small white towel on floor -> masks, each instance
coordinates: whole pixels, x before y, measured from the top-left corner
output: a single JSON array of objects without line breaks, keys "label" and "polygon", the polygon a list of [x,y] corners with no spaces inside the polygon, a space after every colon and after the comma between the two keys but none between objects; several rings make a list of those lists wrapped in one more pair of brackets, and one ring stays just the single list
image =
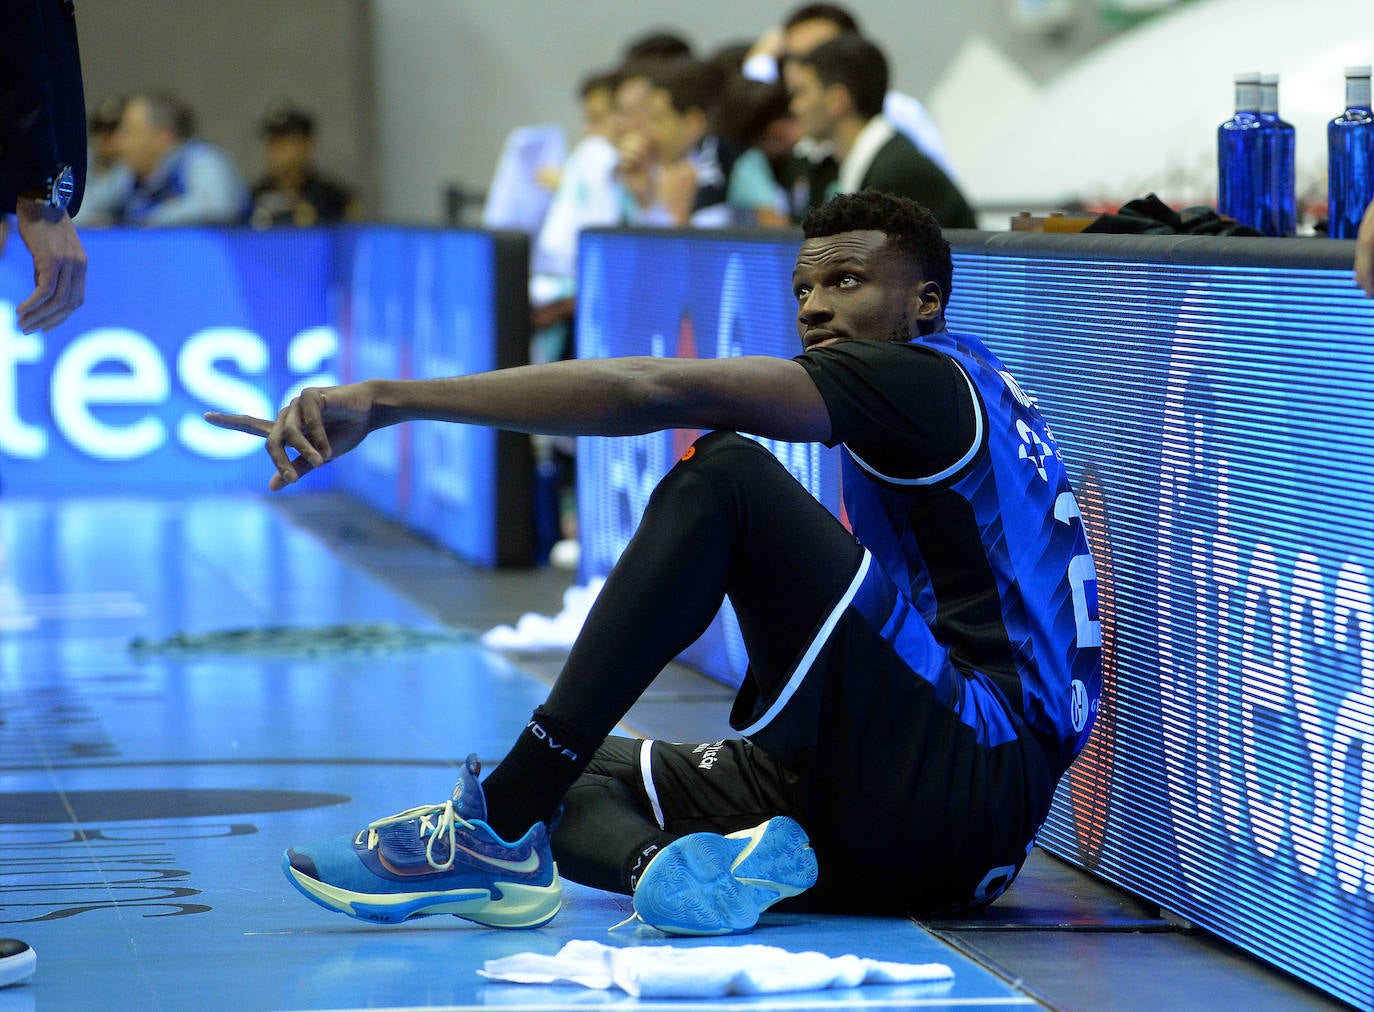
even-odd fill
[{"label": "small white towel on floor", "polygon": [[488,961],[478,973],[492,981],[527,984],[573,984],[596,989],[618,988],[635,997],[656,998],[716,997],[805,991],[870,984],[897,984],[953,980],[953,969],[942,963],[912,964],[885,962],[849,955],[832,958],[818,952],[793,952],[765,945],[715,946],[677,948],[670,945],[615,947],[588,940],[571,940],[554,956],[528,952]]},{"label": "small white towel on floor", "polygon": [[580,631],[591,608],[605,581],[603,577],[594,577],[587,585],[568,588],[563,595],[564,608],[557,616],[546,616],[535,613],[527,613],[521,616],[515,627],[500,625],[489,630],[480,637],[483,644],[489,648],[518,651],[538,651],[570,648]]}]

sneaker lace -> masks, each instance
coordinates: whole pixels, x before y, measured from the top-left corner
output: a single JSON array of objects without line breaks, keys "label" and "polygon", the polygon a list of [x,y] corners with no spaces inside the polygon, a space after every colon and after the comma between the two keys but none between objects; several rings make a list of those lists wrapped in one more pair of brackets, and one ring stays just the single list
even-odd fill
[{"label": "sneaker lace", "polygon": [[[472,824],[458,815],[451,799],[437,805],[424,805],[369,823],[367,846],[369,850],[375,849],[379,842],[379,830],[389,826],[415,820],[419,821],[418,831],[423,839],[428,829],[429,837],[425,850],[426,862],[437,871],[446,871],[453,867],[456,856],[456,833],[459,828],[472,829]],[[436,842],[445,837],[448,841],[448,859],[442,862],[435,861],[434,850]]]},{"label": "sneaker lace", "polygon": [[633,911],[628,917],[617,923],[611,926],[607,930],[608,933],[616,931],[621,928],[631,924],[635,924],[637,929],[641,925],[648,927],[647,923],[644,922],[638,911]]}]

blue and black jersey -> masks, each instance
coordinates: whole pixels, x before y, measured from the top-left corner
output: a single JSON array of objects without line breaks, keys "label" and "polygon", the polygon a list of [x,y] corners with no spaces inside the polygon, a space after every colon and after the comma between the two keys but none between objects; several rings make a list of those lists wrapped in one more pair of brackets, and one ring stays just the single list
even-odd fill
[{"label": "blue and black jersey", "polygon": [[911,638],[913,670],[929,668],[929,637],[933,636],[963,679],[948,689],[948,704],[987,746],[1014,739],[1022,722],[1044,746],[1052,766],[1065,770],[1087,741],[1101,689],[1095,569],[1063,460],[1046,420],[992,352],[972,336],[943,331],[903,344],[851,341],[818,348],[797,357],[820,389],[832,419],[831,445],[844,444],[843,498],[852,531],[901,593],[897,596],[856,594],[853,605],[885,612],[866,616],[902,654],[903,639]]}]

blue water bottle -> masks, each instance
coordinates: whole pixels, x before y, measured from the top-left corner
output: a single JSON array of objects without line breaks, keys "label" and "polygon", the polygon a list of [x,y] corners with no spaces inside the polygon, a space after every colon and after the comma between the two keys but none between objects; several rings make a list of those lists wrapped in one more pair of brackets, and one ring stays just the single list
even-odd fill
[{"label": "blue water bottle", "polygon": [[1260,74],[1244,73],[1235,75],[1235,115],[1218,126],[1218,169],[1219,179],[1218,212],[1256,230],[1261,228],[1263,214],[1264,172],[1264,125],[1260,118]]},{"label": "blue water bottle", "polygon": [[1332,238],[1354,238],[1357,234],[1362,216],[1374,193],[1374,114],[1371,110],[1371,69],[1368,65],[1346,67],[1346,110],[1328,124],[1328,208],[1329,216],[1328,235]]},{"label": "blue water bottle", "polygon": [[1268,236],[1293,236],[1296,231],[1295,142],[1295,127],[1279,117],[1278,109],[1278,74],[1261,75],[1261,99],[1260,118],[1265,130],[1263,211],[1261,229]]}]

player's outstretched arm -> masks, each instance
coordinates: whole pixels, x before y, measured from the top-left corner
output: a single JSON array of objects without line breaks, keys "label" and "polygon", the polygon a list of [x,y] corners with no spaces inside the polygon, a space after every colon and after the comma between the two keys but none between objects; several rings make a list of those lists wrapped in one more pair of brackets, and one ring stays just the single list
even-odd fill
[{"label": "player's outstretched arm", "polygon": [[822,441],[830,436],[830,420],[822,397],[804,368],[788,359],[755,356],[718,360],[639,358],[578,360],[512,368],[467,376],[424,380],[371,380],[345,386],[306,389],[272,421],[211,411],[204,416],[215,425],[266,437],[267,450],[276,468],[268,486],[275,491],[295,482],[300,476],[352,449],[373,430],[414,419],[478,424],[517,431],[570,435],[628,435],[670,428],[733,429],[787,441]]}]

